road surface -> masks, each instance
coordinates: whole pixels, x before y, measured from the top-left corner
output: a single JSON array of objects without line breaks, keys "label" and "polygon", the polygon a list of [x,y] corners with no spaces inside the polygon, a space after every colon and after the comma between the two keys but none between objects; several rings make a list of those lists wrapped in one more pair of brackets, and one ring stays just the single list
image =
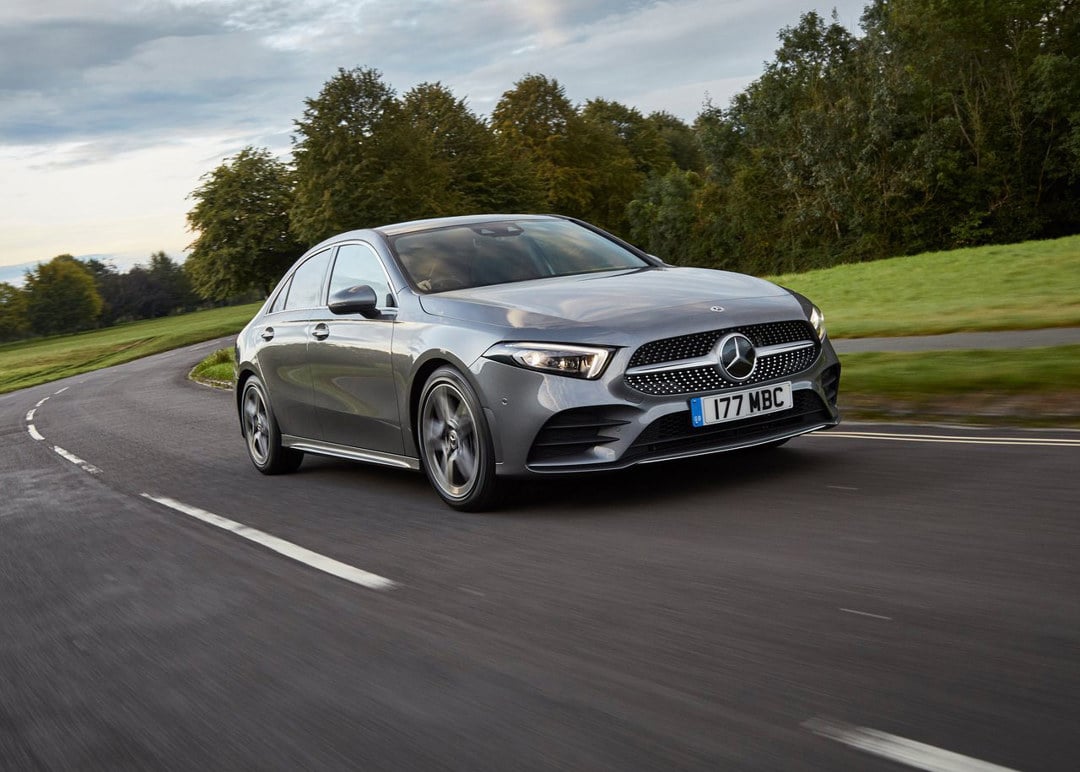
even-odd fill
[{"label": "road surface", "polygon": [[443,508],[422,475],[309,457],[295,475],[267,479],[246,458],[229,394],[189,383],[184,373],[219,343],[209,343],[0,397],[0,769],[701,770],[734,769],[1076,769],[1080,751],[1080,434],[1066,431],[1011,431],[843,424],[838,430],[793,441],[779,451],[730,454],[604,476],[520,484],[506,510],[478,516]]}]

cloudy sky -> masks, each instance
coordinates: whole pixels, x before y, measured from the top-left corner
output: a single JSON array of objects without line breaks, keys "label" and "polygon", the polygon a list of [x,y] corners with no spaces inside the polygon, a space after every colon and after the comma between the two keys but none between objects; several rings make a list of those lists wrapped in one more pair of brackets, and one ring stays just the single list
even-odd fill
[{"label": "cloudy sky", "polygon": [[286,157],[293,121],[339,67],[372,66],[401,94],[420,82],[440,81],[483,116],[522,75],[539,72],[558,79],[575,103],[599,96],[649,111],[666,110],[692,122],[707,95],[722,105],[762,73],[763,63],[773,57],[779,30],[812,9],[827,17],[835,7],[842,23],[856,30],[864,0],[522,0],[30,0],[0,0],[0,281],[20,278],[24,267],[63,253],[103,257],[124,268],[160,249],[179,259],[192,239],[184,219],[200,177],[246,145],[265,146]]}]

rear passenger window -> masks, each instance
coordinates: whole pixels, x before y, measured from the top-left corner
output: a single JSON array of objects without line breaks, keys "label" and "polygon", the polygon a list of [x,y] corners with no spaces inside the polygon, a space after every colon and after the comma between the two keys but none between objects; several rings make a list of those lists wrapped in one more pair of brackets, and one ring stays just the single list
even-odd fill
[{"label": "rear passenger window", "polygon": [[314,308],[321,305],[321,293],[331,251],[325,250],[306,260],[295,272],[293,276],[285,305],[286,310]]}]

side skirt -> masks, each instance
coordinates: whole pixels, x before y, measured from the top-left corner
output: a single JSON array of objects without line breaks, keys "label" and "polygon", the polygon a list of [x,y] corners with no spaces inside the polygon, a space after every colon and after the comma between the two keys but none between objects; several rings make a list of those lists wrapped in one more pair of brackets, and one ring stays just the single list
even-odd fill
[{"label": "side skirt", "polygon": [[400,455],[354,448],[287,435],[282,435],[281,441],[283,446],[310,453],[412,470],[420,470],[420,465],[419,459]]}]

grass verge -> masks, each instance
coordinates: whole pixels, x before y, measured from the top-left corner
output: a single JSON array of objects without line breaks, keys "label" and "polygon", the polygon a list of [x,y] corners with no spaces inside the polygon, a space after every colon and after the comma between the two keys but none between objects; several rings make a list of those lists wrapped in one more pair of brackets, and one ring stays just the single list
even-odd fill
[{"label": "grass verge", "polygon": [[966,421],[1018,425],[1080,426],[1080,345],[1018,350],[993,350],[848,354],[842,356],[841,403],[846,417],[870,419],[886,418]]},{"label": "grass verge", "polygon": [[[919,420],[1039,426],[1080,426],[1080,345],[1019,350],[988,350],[847,354],[842,356],[841,405],[846,418],[873,420]],[[192,370],[192,379],[223,388],[231,388],[236,374],[232,349],[226,348],[214,352]]]},{"label": "grass verge", "polygon": [[142,321],[74,335],[18,342],[0,346],[0,394],[75,375],[238,332],[256,312],[260,304],[249,305],[215,309],[159,319]]},{"label": "grass verge", "polygon": [[953,332],[1043,328],[1080,325],[1080,235],[1060,239],[964,249],[841,266],[804,273],[772,277],[774,281],[807,295],[825,312],[829,334],[836,338],[915,335]]},{"label": "grass verge", "polygon": [[234,349],[230,347],[216,350],[197,365],[190,371],[189,376],[192,380],[217,388],[228,389],[232,388],[236,378],[235,356]]}]

